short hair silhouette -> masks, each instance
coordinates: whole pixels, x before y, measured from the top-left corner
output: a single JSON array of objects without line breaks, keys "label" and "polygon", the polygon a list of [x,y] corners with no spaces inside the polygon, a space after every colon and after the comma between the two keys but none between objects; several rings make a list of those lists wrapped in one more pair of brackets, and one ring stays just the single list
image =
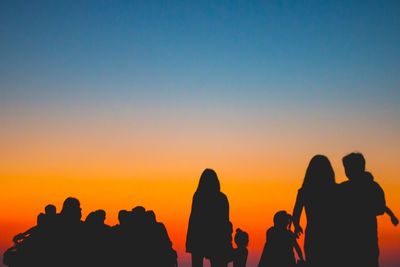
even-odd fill
[{"label": "short hair silhouette", "polygon": [[220,183],[217,175],[215,171],[212,169],[206,168],[201,175],[198,186],[196,192],[201,194],[206,193],[213,193],[220,192]]},{"label": "short hair silhouette", "polygon": [[277,226],[286,228],[290,223],[291,219],[291,215],[286,212],[286,211],[283,210],[276,212],[273,218],[274,225]]},{"label": "short hair silhouette", "polygon": [[353,178],[353,176],[362,174],[365,170],[365,168],[366,162],[364,157],[363,154],[353,152],[343,157],[342,161],[345,168],[346,174],[349,178]]},{"label": "short hair silhouette", "polygon": [[309,188],[314,189],[318,189],[322,186],[330,186],[335,184],[335,176],[334,171],[329,160],[326,156],[322,155],[315,155],[310,161],[309,165],[308,165],[302,186],[302,188],[308,190]]},{"label": "short hair silhouette", "polygon": [[132,213],[134,214],[138,214],[142,215],[145,214],[146,211],[144,207],[142,206],[137,206],[133,208],[132,209]]},{"label": "short hair silhouette", "polygon": [[48,215],[55,215],[56,213],[56,209],[55,205],[51,204],[48,204],[45,208],[45,214]]},{"label": "short hair silhouette", "polygon": [[130,214],[127,210],[120,210],[118,214],[118,220],[120,225],[124,225],[128,223]]},{"label": "short hair silhouette", "polygon": [[235,242],[238,247],[247,247],[249,242],[249,237],[248,233],[243,231],[239,228],[238,229],[237,227],[236,232],[234,239]]}]

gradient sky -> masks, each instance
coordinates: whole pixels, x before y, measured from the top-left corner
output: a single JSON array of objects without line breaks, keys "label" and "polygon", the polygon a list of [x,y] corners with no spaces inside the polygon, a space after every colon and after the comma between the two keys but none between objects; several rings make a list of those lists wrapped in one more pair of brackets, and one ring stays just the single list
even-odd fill
[{"label": "gradient sky", "polygon": [[[368,168],[385,190],[389,206],[400,216],[400,183],[398,176],[400,141],[400,1],[55,1],[0,1],[0,172],[0,254],[11,244],[12,235],[34,224],[36,216],[48,202],[55,203],[59,207],[67,196],[77,196],[81,201],[84,214],[101,207],[108,211],[108,223],[115,224],[118,210],[141,204],[154,211],[166,225],[184,267],[189,257],[184,252],[184,241],[192,196],[202,170],[207,167],[215,168],[220,177],[222,188],[230,200],[232,223],[250,232],[250,267],[254,267],[265,240],[265,230],[271,226],[273,213],[281,209],[291,210],[310,158],[317,153],[326,154],[333,163],[338,183],[345,179],[340,160],[347,152],[360,151],[365,154]],[[382,267],[400,266],[400,230],[391,226],[388,217],[379,218]]]}]

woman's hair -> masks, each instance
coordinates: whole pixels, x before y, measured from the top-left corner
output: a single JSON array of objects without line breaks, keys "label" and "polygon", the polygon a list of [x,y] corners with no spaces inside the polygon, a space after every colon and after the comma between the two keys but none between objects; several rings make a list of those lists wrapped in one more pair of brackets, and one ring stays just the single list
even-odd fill
[{"label": "woman's hair", "polygon": [[196,194],[213,193],[220,192],[220,184],[217,175],[215,171],[211,169],[205,169],[202,174],[200,178],[198,186],[196,192]]},{"label": "woman's hair", "polygon": [[335,184],[335,176],[334,171],[329,160],[326,156],[322,155],[315,155],[311,160],[307,168],[302,187],[304,189],[313,191],[328,186]]}]

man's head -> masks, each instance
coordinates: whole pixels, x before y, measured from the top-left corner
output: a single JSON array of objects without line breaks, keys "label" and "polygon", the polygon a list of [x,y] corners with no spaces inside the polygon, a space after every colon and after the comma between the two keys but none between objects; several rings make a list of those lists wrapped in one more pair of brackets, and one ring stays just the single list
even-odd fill
[{"label": "man's head", "polygon": [[365,171],[365,160],[364,156],[360,153],[351,153],[347,155],[342,159],[342,160],[346,175],[349,179],[349,180],[353,180],[358,178],[362,176]]}]

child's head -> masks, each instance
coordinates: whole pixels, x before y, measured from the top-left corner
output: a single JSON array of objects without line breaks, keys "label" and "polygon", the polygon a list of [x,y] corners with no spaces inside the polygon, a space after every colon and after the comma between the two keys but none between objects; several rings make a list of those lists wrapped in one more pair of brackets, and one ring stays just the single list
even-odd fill
[{"label": "child's head", "polygon": [[249,242],[249,237],[248,233],[243,231],[239,228],[238,229],[237,227],[236,232],[234,239],[236,244],[238,248],[241,247],[247,247],[247,246]]},{"label": "child's head", "polygon": [[274,222],[274,226],[277,227],[283,228],[287,229],[289,226],[291,222],[291,215],[286,212],[287,211],[281,210],[283,211],[278,211],[274,216],[273,220]]},{"label": "child's head", "polygon": [[362,176],[365,171],[365,160],[364,156],[360,153],[351,153],[347,155],[342,159],[342,160],[346,175],[350,180],[355,179],[362,177]]},{"label": "child's head", "polygon": [[45,214],[50,216],[55,215],[56,215],[56,209],[55,205],[49,204],[45,207]]}]

